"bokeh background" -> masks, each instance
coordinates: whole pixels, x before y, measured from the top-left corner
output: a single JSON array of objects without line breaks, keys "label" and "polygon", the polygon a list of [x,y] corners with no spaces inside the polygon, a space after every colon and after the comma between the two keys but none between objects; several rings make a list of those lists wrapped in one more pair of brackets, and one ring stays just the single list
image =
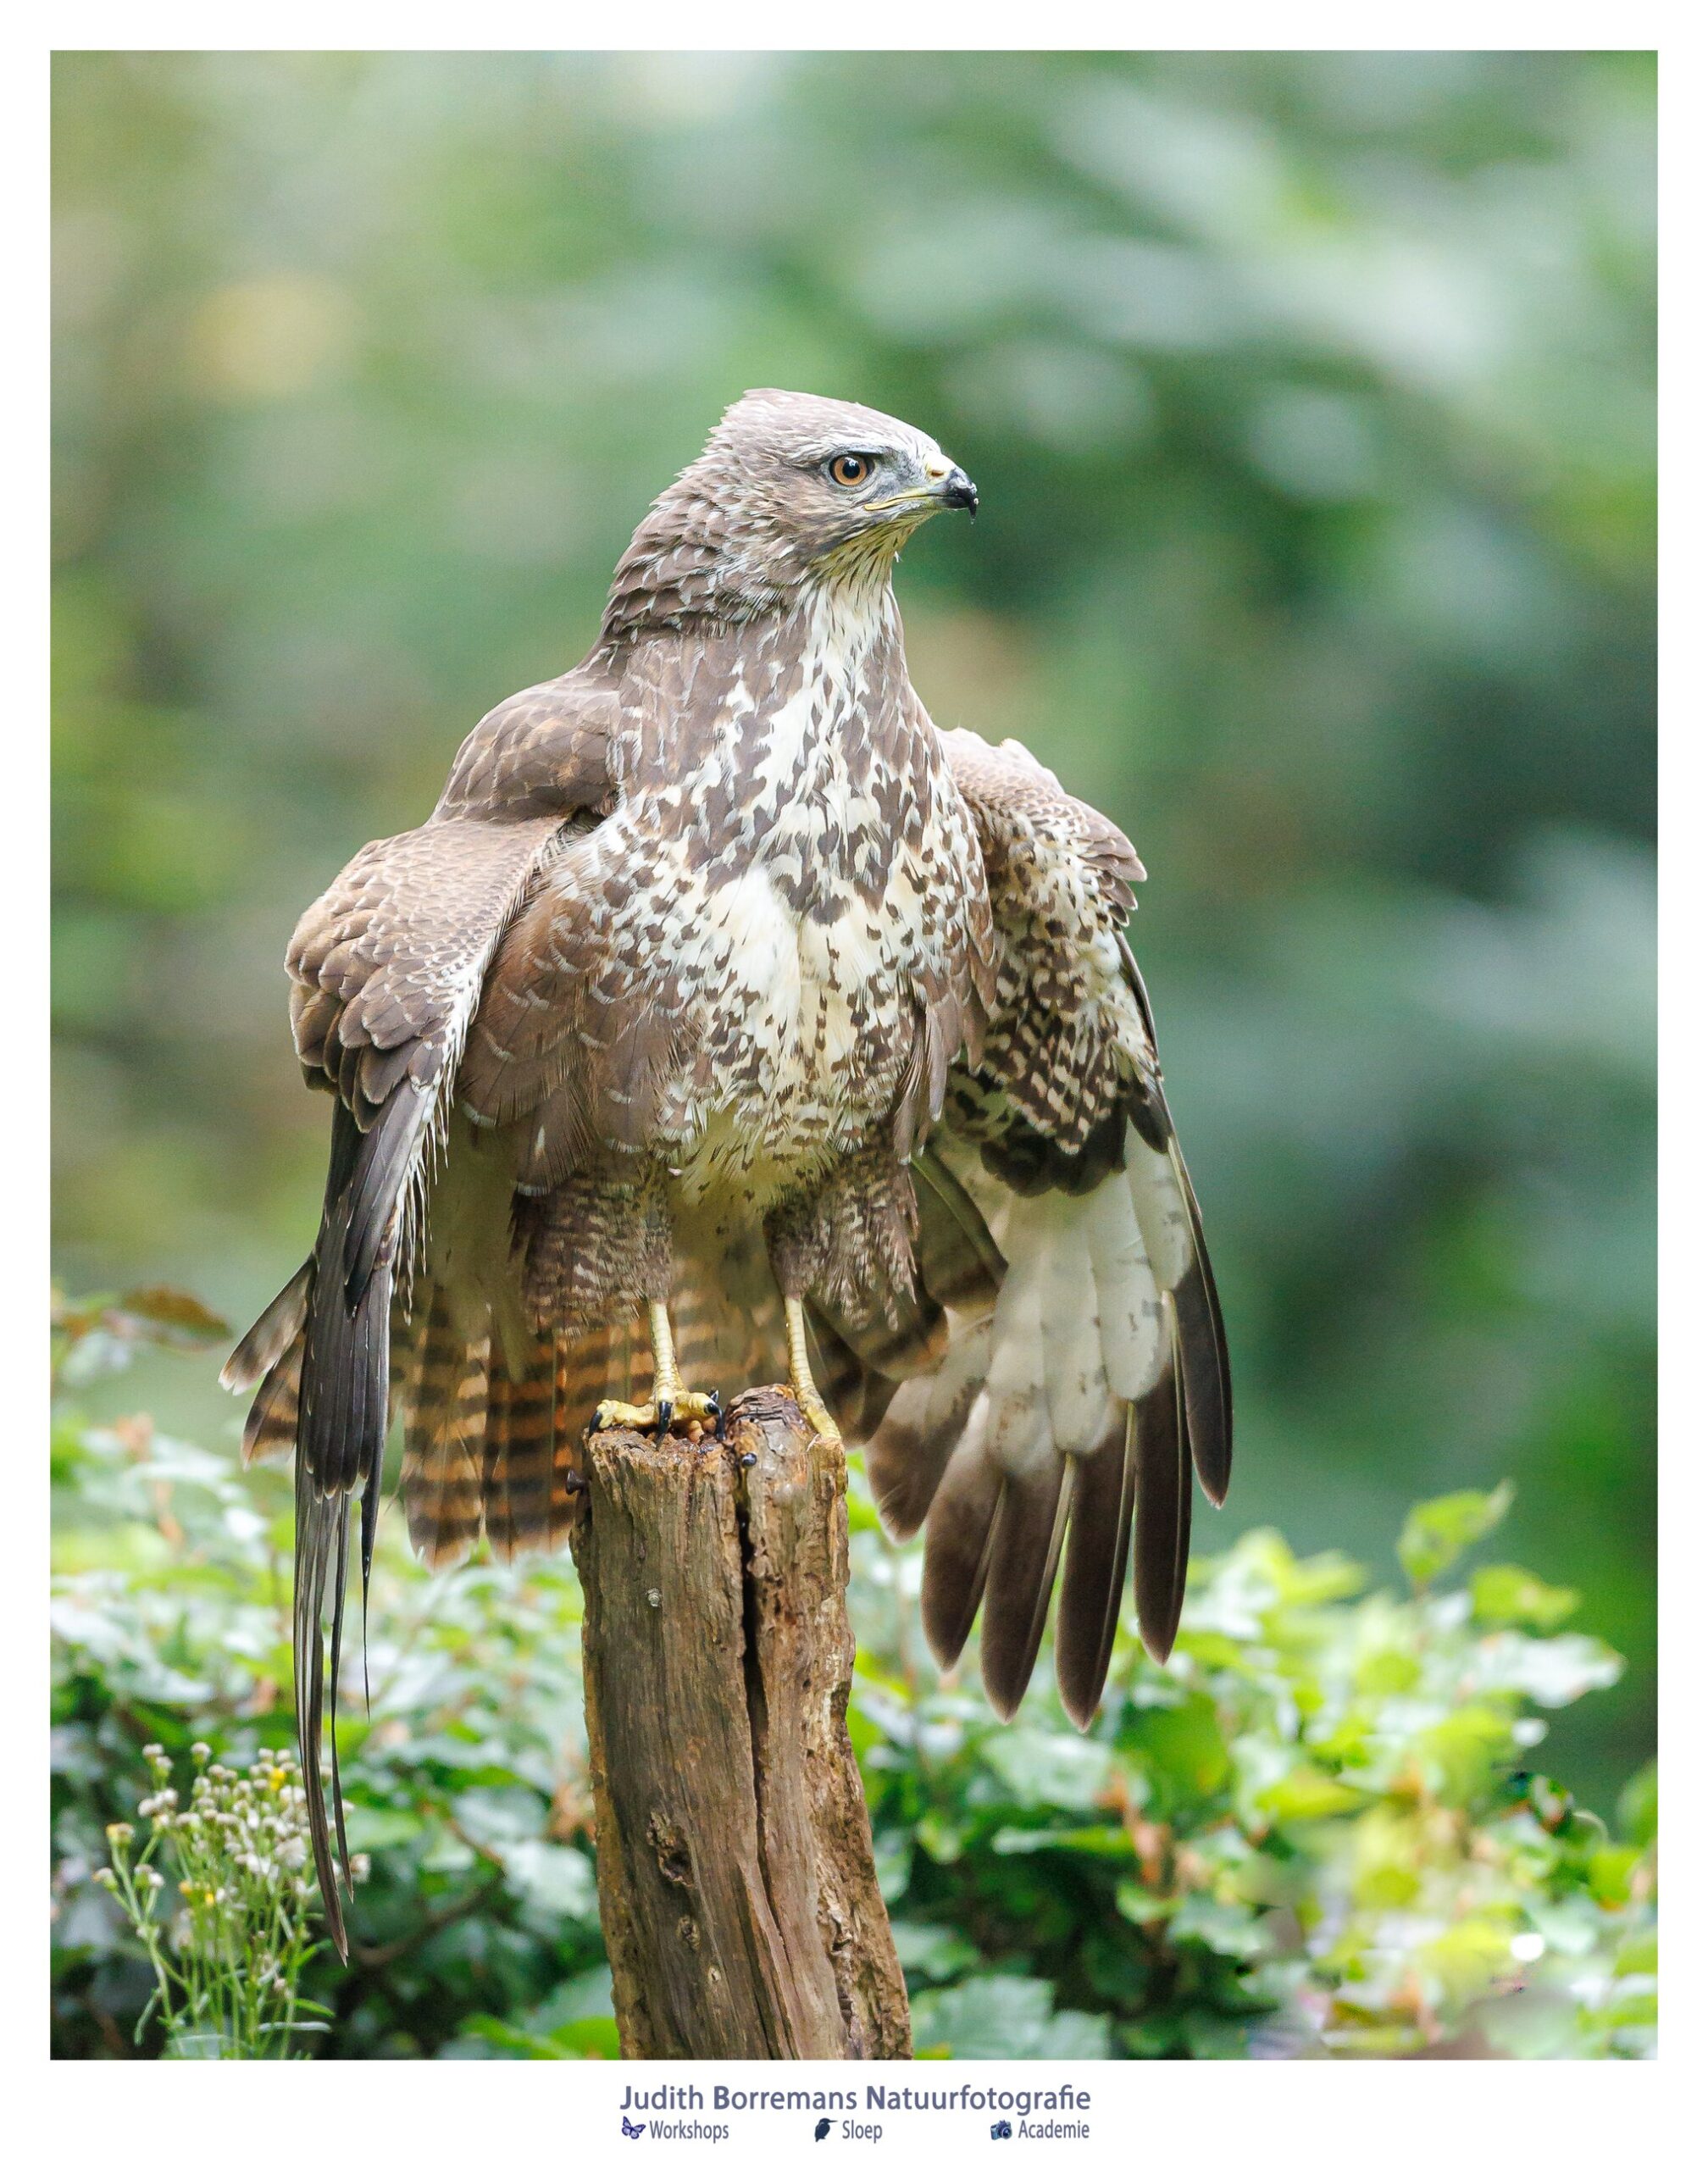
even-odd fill
[{"label": "bokeh background", "polygon": [[[241,1324],[303,1254],[316,1217],[326,1118],[290,1057],[280,960],[295,914],[363,840],[423,818],[463,731],[499,696],[570,665],[590,642],[608,570],[644,505],[745,386],[775,383],[876,403],[934,432],[978,479],[982,518],[917,540],[899,574],[914,677],[938,721],[1025,741],[1131,832],[1151,872],[1133,928],[1227,1299],[1241,1417],[1235,1488],[1208,1548],[1256,1523],[1379,1560],[1407,1500],[1513,1478],[1512,1550],[1585,1598],[1578,1623],[1626,1653],[1625,1684],[1558,1717],[1550,1767],[1600,1805],[1650,1749],[1654,1696],[1653,69],[1636,54],[189,55],[61,55],[57,64],[56,1179],[59,1275],[72,1292],[173,1281]],[[209,1362],[163,1358],[113,1390],[210,1441],[236,1436]]]}]

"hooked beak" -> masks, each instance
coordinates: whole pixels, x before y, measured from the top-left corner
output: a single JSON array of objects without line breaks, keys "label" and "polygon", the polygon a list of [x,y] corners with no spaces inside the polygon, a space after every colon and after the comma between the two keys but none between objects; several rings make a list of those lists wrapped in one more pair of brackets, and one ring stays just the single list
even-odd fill
[{"label": "hooked beak", "polygon": [[966,508],[971,517],[976,517],[979,498],[975,485],[960,467],[946,462],[932,461],[925,470],[938,502],[946,508]]}]

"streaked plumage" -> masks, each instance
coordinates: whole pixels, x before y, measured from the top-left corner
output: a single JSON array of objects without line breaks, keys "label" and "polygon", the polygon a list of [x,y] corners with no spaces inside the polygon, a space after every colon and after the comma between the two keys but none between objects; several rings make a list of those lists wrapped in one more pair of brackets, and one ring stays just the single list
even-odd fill
[{"label": "streaked plumage", "polygon": [[1125,838],[1017,746],[935,729],[908,683],[890,573],[906,535],[943,505],[975,502],[967,479],[920,433],[862,407],[764,391],[740,400],[643,523],[618,567],[598,643],[579,668],[493,710],[462,748],[441,801],[422,828],[368,846],[301,923],[289,951],[294,1036],[306,1075],[336,1096],[324,1219],[314,1253],[232,1356],[227,1382],[256,1390],[245,1451],[297,1453],[298,1718],[322,1891],[344,1944],[318,1766],[329,1627],[335,1698],[352,1499],[365,1587],[389,1417],[402,1413],[404,1506],[412,1541],[436,1566],[464,1558],[483,1534],[500,1556],[566,1539],[579,1438],[602,1402],[620,1417],[713,1414],[706,1396],[790,1373],[813,1420],[862,1445],[890,1526],[925,1532],[924,1623],[940,1659],[955,1661],[981,1608],[984,1678],[1005,1714],[1025,1691],[1058,1578],[1057,1673],[1066,1706],[1089,1724],[1106,1674],[1131,1553],[1144,1640],[1165,1657],[1178,1622],[1190,1517],[1190,1460],[1213,1500],[1226,1489],[1231,1425],[1225,1344],[1196,1207],[1163,1096],[1148,1002],[1122,931],[1142,868]]}]

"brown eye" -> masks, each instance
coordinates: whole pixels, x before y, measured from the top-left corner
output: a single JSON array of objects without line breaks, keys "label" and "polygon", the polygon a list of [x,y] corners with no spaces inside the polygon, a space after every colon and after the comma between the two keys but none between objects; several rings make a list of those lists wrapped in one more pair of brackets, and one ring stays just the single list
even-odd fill
[{"label": "brown eye", "polygon": [[844,453],[835,458],[829,463],[829,473],[832,480],[841,486],[852,488],[866,480],[873,470],[873,462],[867,457],[853,453]]}]

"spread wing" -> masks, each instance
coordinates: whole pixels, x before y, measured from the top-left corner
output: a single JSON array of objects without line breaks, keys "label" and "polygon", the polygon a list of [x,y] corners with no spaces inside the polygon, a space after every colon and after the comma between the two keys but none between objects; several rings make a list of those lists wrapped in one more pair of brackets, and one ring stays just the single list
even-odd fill
[{"label": "spread wing", "polygon": [[[319,1769],[330,1611],[331,1695],[336,1706],[352,1495],[360,1495],[360,1555],[365,1596],[389,1411],[393,1283],[406,1277],[466,1035],[494,951],[538,872],[565,838],[609,811],[615,698],[571,676],[514,696],[485,718],[463,745],[439,804],[423,827],[367,845],[298,924],[287,955],[296,1050],[309,1082],[336,1096],[322,1223],[313,1254],[241,1344],[221,1375],[233,1390],[258,1388],[245,1439],[251,1456],[295,1440],[297,1542],[294,1626],[299,1743],[318,1871],[335,1939],[346,1949]],[[334,1739],[333,1805],[341,1856],[346,1852]]]},{"label": "spread wing", "polygon": [[1190,1524],[1191,1464],[1212,1501],[1224,1497],[1231,1460],[1231,1399],[1223,1326],[1197,1206],[1164,1096],[1149,1000],[1122,929],[1143,868],[1118,828],[1068,795],[1022,746],[944,733],[951,768],[973,815],[984,858],[998,946],[995,1005],[980,1056],[954,1073],[944,1119],[916,1167],[923,1195],[966,1234],[965,1257],[994,1245],[996,1269],[962,1275],[985,1295],[951,1315],[949,1347],[934,1371],[901,1384],[871,1441],[868,1461],[885,1517],[900,1533],[927,1526],[923,1615],[934,1650],[946,1666],[957,1659],[982,1602],[982,1671],[994,1703],[1007,1715],[1018,1706],[1034,1664],[1058,1564],[1057,1673],[1065,1705],[1082,1727],[1091,1721],[1106,1673],[1132,1550],[1140,1633],[1154,1656],[1166,1659],[1178,1625]]}]

